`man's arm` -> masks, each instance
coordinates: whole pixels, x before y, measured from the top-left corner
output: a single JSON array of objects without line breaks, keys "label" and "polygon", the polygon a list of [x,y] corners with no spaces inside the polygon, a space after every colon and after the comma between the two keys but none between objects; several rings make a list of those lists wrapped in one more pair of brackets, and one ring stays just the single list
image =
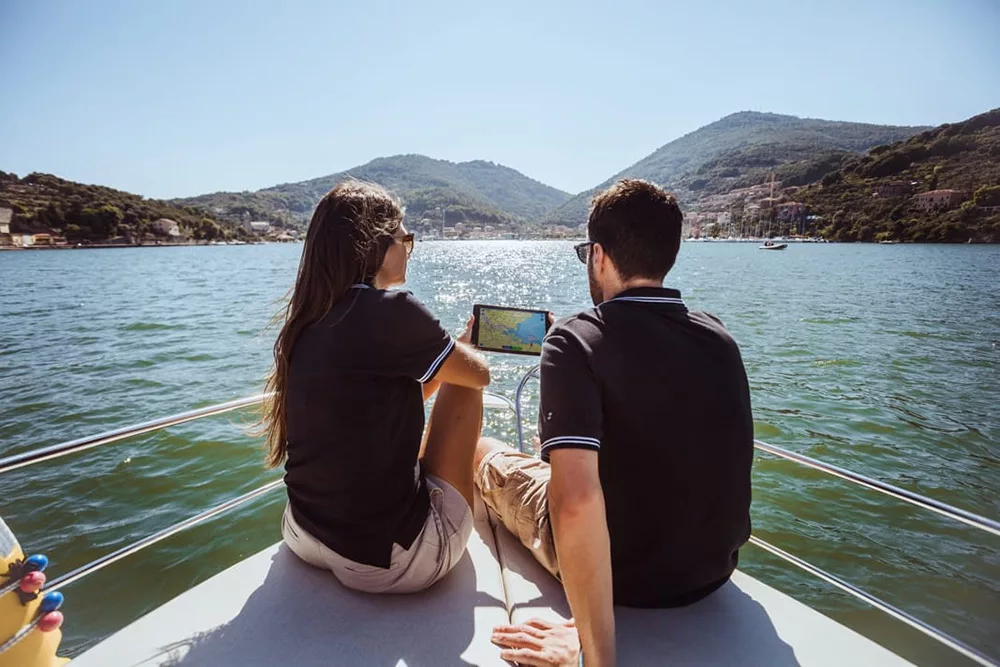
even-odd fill
[{"label": "man's arm", "polygon": [[586,667],[616,665],[610,544],[605,515],[603,492],[599,482],[596,452],[574,449],[564,449],[551,452],[552,475],[548,487],[549,510],[564,589],[574,617],[569,623],[556,624],[536,618],[524,624],[495,627],[492,640],[503,648],[500,656],[523,666],[540,667],[577,667],[581,645]]},{"label": "man's arm", "polygon": [[616,663],[610,542],[607,525],[603,492],[600,483],[597,452],[578,449],[561,449],[550,452],[551,478],[548,491],[549,508],[560,571],[565,591],[578,632],[587,667],[613,667]]},{"label": "man's arm", "polygon": [[498,628],[492,640],[507,648],[501,655],[522,665],[558,666],[575,665],[581,643],[586,667],[615,665],[615,634],[610,546],[603,495],[598,468],[598,454],[603,434],[603,406],[600,385],[590,368],[587,323],[571,320],[554,326],[544,341],[541,362],[541,393],[539,413],[539,440],[536,445],[543,459],[551,464],[551,476],[548,486],[548,504],[560,573],[575,622],[555,626],[539,621]]}]

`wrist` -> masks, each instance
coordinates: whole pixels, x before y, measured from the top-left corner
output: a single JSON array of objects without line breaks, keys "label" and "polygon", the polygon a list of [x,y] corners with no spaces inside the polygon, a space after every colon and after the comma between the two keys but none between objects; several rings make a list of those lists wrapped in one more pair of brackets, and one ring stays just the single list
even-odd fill
[{"label": "wrist", "polygon": [[616,652],[613,648],[609,650],[603,650],[599,647],[595,646],[586,648],[581,644],[579,651],[578,664],[590,667],[616,667]]}]

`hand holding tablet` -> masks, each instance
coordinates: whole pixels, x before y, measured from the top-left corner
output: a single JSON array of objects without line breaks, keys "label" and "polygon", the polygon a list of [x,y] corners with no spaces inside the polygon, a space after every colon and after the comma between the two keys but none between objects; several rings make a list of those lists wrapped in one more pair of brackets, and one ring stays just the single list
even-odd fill
[{"label": "hand holding tablet", "polygon": [[474,309],[474,322],[472,332],[472,344],[482,350],[536,356],[541,354],[543,339],[551,323],[548,311],[475,304]]}]

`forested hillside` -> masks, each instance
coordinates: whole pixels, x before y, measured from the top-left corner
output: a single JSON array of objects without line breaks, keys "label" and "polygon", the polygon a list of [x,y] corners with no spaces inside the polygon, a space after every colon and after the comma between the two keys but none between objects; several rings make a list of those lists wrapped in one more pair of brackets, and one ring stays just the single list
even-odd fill
[{"label": "forested hillside", "polygon": [[578,195],[542,219],[543,224],[564,224],[572,226],[585,220],[590,199],[594,192],[624,177],[644,178],[659,184],[676,193],[683,207],[692,205],[702,196],[726,191],[763,181],[771,171],[777,169],[806,183],[811,174],[810,167],[818,160],[837,163],[845,156],[855,155],[876,146],[906,138],[925,128],[903,127],[799,118],[793,116],[746,111],[733,114],[668,143],[630,167],[620,172],[595,188]]},{"label": "forested hillside", "polygon": [[0,171],[0,206],[13,208],[12,232],[43,231],[66,237],[70,242],[99,242],[125,236],[131,243],[153,233],[152,223],[163,217],[177,222],[185,237],[208,240],[249,236],[242,226],[216,219],[197,208],[185,207],[159,200],[146,199],[140,196],[106,187],[73,182],[49,174],[33,173],[21,178],[14,174]]},{"label": "forested hillside", "polygon": [[[1000,108],[958,123],[947,124],[920,133],[907,140],[873,149],[869,154],[852,160],[796,194],[796,198],[807,204],[811,215],[820,217],[812,223],[813,230],[832,240],[892,240],[946,242],[984,241],[1000,243],[1000,207],[1000,184]],[[934,190],[959,190],[964,202],[946,209],[923,210],[914,195]],[[888,195],[885,188],[893,184],[897,190]]]},{"label": "forested hillside", "polygon": [[334,184],[348,178],[374,181],[388,188],[404,202],[410,226],[418,226],[423,219],[513,226],[541,216],[565,202],[571,195],[529,178],[510,168],[484,161],[456,163],[415,155],[402,155],[378,159],[343,172],[305,181],[280,185],[252,192],[210,194],[178,200],[178,204],[201,207],[225,219],[235,219],[246,213],[255,219],[305,222],[318,201]]}]

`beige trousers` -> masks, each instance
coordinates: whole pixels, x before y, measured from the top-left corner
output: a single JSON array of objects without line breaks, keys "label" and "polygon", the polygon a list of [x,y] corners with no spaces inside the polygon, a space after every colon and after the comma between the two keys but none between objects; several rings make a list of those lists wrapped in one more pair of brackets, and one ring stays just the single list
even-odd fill
[{"label": "beige trousers", "polygon": [[340,555],[311,535],[294,520],[290,508],[286,506],[282,521],[282,534],[285,542],[296,555],[308,564],[331,571],[344,586],[360,591],[372,593],[411,593],[426,589],[446,575],[461,559],[473,528],[473,514],[461,493],[442,479],[428,474],[426,481],[430,497],[430,508],[423,528],[408,550],[395,543],[389,569],[354,562]]}]

